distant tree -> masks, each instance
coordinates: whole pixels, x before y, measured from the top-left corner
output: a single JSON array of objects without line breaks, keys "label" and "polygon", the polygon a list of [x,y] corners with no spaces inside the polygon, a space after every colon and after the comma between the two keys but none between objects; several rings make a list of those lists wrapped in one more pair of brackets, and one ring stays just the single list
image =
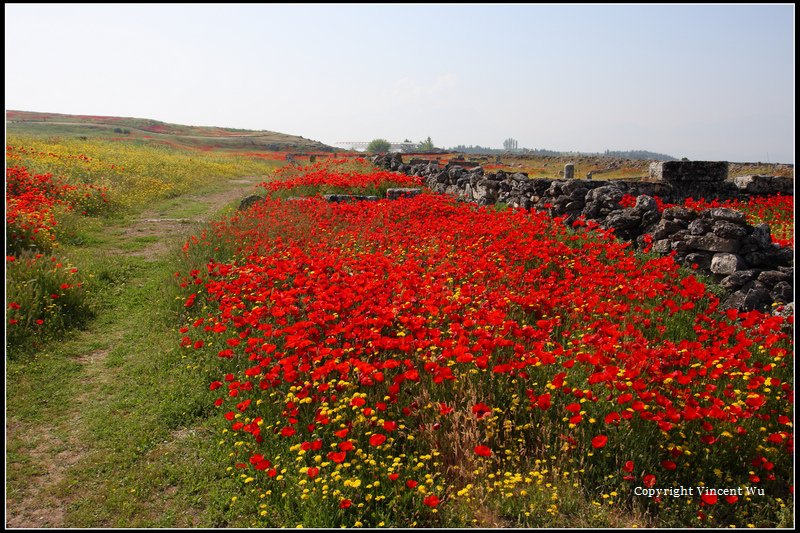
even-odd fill
[{"label": "distant tree", "polygon": [[420,141],[418,148],[420,151],[425,152],[434,151],[435,147],[429,135],[425,141]]},{"label": "distant tree", "polygon": [[401,147],[401,151],[405,153],[412,153],[416,150],[417,146],[414,142],[407,138],[402,142],[405,143]]},{"label": "distant tree", "polygon": [[512,138],[508,138],[503,142],[503,146],[505,150],[510,151],[515,151],[518,147],[518,141]]},{"label": "distant tree", "polygon": [[386,153],[390,151],[391,147],[391,143],[384,139],[379,138],[372,140],[368,145],[366,150],[370,153]]}]

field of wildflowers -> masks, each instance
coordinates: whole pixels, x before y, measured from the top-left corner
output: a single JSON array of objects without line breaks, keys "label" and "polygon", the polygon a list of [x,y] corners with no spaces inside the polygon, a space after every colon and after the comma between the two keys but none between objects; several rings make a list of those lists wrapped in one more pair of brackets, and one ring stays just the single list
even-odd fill
[{"label": "field of wildflowers", "polygon": [[296,196],[354,193],[384,197],[387,189],[395,187],[419,187],[423,184],[421,178],[385,171],[377,170],[362,157],[351,158],[323,159],[309,166],[285,166],[276,170],[272,181],[261,184],[272,198],[282,198]]},{"label": "field of wildflowers", "polygon": [[163,146],[94,139],[84,140],[68,138],[45,139],[28,136],[8,136],[6,153],[8,165],[20,166],[35,174],[50,174],[72,185],[86,184],[105,189],[107,201],[118,211],[140,208],[157,199],[174,197],[221,179],[249,175],[267,175],[280,165],[278,158],[263,158],[232,153],[179,149]]},{"label": "field of wildflowers", "polygon": [[57,338],[67,330],[85,323],[93,315],[88,302],[86,279],[60,255],[59,245],[66,241],[77,241],[83,227],[91,218],[107,220],[142,208],[153,201],[178,195],[224,178],[246,175],[268,175],[280,164],[273,160],[233,155],[209,154],[96,140],[62,139],[45,140],[34,138],[10,136],[6,148],[6,348],[13,352],[35,349],[48,339]]},{"label": "field of wildflowers", "polygon": [[31,174],[25,167],[7,166],[6,171],[6,347],[33,346],[72,327],[83,325],[91,316],[83,281],[74,267],[64,264],[55,256],[49,255],[57,245],[57,221],[73,213],[83,216],[102,213],[106,203],[106,189],[89,184],[73,185],[50,174]]},{"label": "field of wildflowers", "polygon": [[359,169],[338,170],[331,161],[307,169],[287,171],[283,182],[267,184],[268,200],[219,222],[184,245],[188,269],[175,275],[186,293],[180,345],[198,371],[207,373],[210,399],[220,414],[220,449],[231,457],[229,471],[241,488],[230,500],[258,526],[387,527],[625,525],[608,517],[643,516],[655,526],[768,527],[793,523],[793,318],[718,310],[719,300],[705,285],[670,259],[640,256],[605,232],[570,228],[537,212],[487,209],[429,194],[393,201],[330,204],[318,197],[288,202],[282,196],[327,192],[373,193],[385,187],[417,184],[405,175]]}]

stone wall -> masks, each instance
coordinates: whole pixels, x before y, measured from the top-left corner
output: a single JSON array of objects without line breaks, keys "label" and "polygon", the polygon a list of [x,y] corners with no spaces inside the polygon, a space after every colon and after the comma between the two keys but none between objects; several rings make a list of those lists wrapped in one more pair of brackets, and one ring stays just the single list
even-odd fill
[{"label": "stone wall", "polygon": [[[682,204],[688,197],[711,200],[746,199],[750,194],[792,193],[791,178],[750,176],[727,180],[727,162],[679,162],[659,163],[651,167],[651,180],[597,180],[531,179],[523,172],[485,174],[481,167],[466,169],[457,165],[440,166],[435,162],[418,162],[414,165],[404,164],[399,153],[374,158],[374,164],[387,169],[423,177],[429,189],[481,205],[505,204],[515,207],[542,210],[571,224],[580,217],[597,223],[604,228],[613,228],[616,236],[632,242],[635,248],[651,250],[664,255],[673,253],[676,261],[687,266],[694,266],[715,280],[727,293],[722,308],[771,310],[772,304],[788,304],[793,301],[793,250],[771,243],[770,227],[764,224],[753,226],[748,224],[743,213],[734,210],[718,208],[698,212],[681,207],[669,208],[660,214],[653,196],[658,196],[670,203]],[[636,197],[636,205],[626,209],[619,202],[626,193]]]}]

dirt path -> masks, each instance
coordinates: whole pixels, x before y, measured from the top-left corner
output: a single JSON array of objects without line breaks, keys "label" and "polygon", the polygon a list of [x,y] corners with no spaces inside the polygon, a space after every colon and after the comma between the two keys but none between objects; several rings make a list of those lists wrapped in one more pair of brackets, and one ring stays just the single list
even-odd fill
[{"label": "dirt path", "polygon": [[148,210],[141,213],[135,223],[125,228],[123,234],[128,238],[145,238],[152,237],[157,239],[143,248],[130,254],[152,259],[168,252],[174,244],[174,238],[178,236],[184,236],[190,233],[192,228],[207,222],[209,217],[227,205],[252,193],[254,186],[263,181],[263,177],[245,177],[228,180],[229,188],[207,195],[190,195],[185,197],[184,203],[192,203],[202,205],[204,214],[198,217],[186,218],[180,218],[170,217],[168,209]]},{"label": "dirt path", "polygon": [[[90,432],[83,414],[86,406],[91,405],[114,379],[120,369],[108,365],[107,360],[112,348],[126,335],[134,332],[124,330],[102,340],[103,346],[77,355],[68,363],[80,365],[78,379],[80,392],[58,410],[58,416],[44,424],[24,421],[7,412],[6,431],[6,443],[12,448],[7,451],[6,466],[25,478],[25,485],[6,483],[6,527],[16,528],[65,527],[65,520],[70,502],[61,495],[70,491],[64,487],[68,482],[69,470],[88,458],[96,446],[86,440]],[[170,217],[170,208],[148,210],[140,214],[133,223],[123,229],[118,248],[107,251],[111,254],[126,254],[140,257],[146,261],[155,261],[176,250],[180,243],[200,225],[229,205],[236,206],[236,201],[254,192],[254,187],[263,177],[247,177],[227,181],[227,187],[205,195],[195,194],[184,197],[179,205],[194,204],[191,211],[199,214],[191,218]],[[147,244],[131,252],[125,249],[125,243],[143,236]],[[90,330],[86,335],[98,335]]]}]

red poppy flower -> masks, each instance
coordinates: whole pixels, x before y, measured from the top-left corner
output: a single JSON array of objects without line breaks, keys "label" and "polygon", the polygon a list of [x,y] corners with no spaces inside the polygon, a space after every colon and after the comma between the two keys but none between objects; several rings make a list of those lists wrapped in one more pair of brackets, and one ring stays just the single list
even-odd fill
[{"label": "red poppy flower", "polygon": [[667,470],[673,471],[677,468],[677,464],[674,462],[670,460],[665,460],[661,462],[662,467],[666,469]]},{"label": "red poppy flower", "polygon": [[551,405],[551,396],[548,392],[538,397],[536,404],[539,408],[543,410],[547,410]]},{"label": "red poppy flower", "polygon": [[472,411],[476,416],[479,420],[485,416],[489,413],[491,413],[491,408],[486,405],[482,403],[478,403],[472,407]]},{"label": "red poppy flower", "polygon": [[433,494],[426,496],[423,500],[424,505],[433,508],[439,505],[440,501],[439,497]]},{"label": "red poppy flower", "polygon": [[490,448],[484,445],[479,445],[474,448],[474,452],[478,455],[484,457],[488,457],[492,455],[492,452]]},{"label": "red poppy flower", "polygon": [[338,464],[343,463],[346,457],[346,452],[342,451],[336,452],[332,451],[327,454],[327,456],[330,460]]},{"label": "red poppy flower", "polygon": [[713,505],[717,503],[718,499],[717,495],[715,495],[706,493],[702,495],[701,494],[701,499],[705,504],[709,505]]},{"label": "red poppy flower", "polygon": [[633,395],[629,393],[624,393],[617,398],[617,403],[622,404],[626,403],[632,400],[633,399]]},{"label": "red poppy flower", "polygon": [[777,444],[782,442],[784,438],[782,434],[780,433],[771,433],[767,439],[768,442],[772,443]]},{"label": "red poppy flower", "polygon": [[605,446],[608,440],[607,436],[601,435],[597,435],[599,436],[595,436],[592,440],[592,446],[595,448],[601,448]]}]

